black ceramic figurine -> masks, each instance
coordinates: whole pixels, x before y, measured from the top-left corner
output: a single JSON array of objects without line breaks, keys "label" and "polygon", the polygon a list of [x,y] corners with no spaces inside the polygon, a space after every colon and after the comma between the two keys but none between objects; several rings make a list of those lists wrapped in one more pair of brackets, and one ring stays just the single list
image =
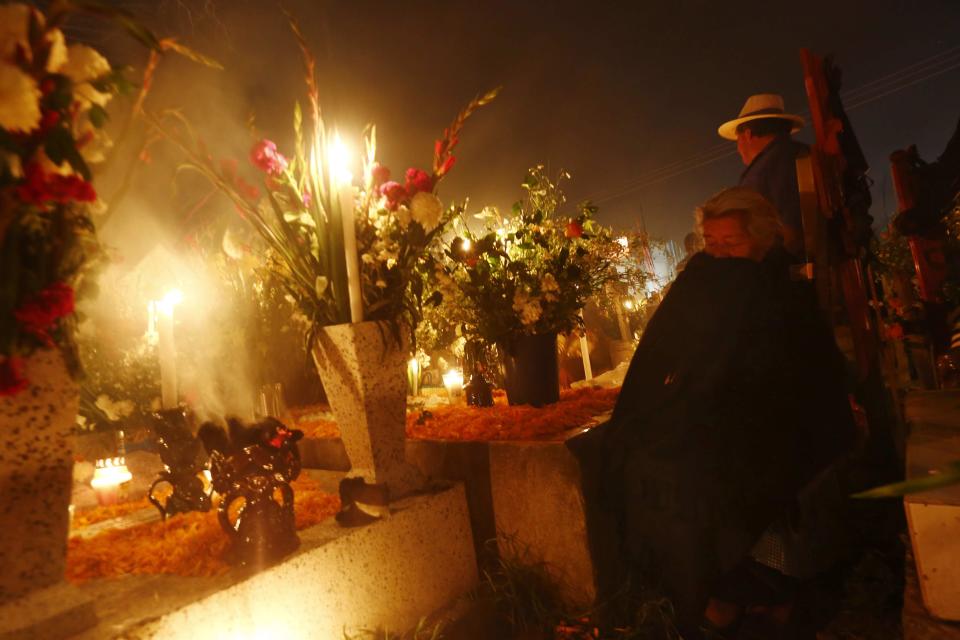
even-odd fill
[{"label": "black ceramic figurine", "polygon": [[[150,423],[156,435],[160,456],[165,468],[151,485],[148,494],[148,499],[159,511],[163,519],[174,514],[195,511],[207,512],[211,506],[211,496],[205,492],[200,475],[206,464],[206,457],[201,442],[192,434],[185,410],[179,409],[164,410],[150,415]],[[155,495],[156,488],[163,484],[169,484],[172,488],[172,492],[163,504]]]},{"label": "black ceramic figurine", "polygon": [[[276,419],[269,418],[247,427],[237,419],[228,418],[229,436],[223,428],[211,423],[202,424],[198,434],[209,454],[213,488],[222,497],[217,512],[221,526],[232,539],[231,560],[236,564],[260,566],[274,562],[289,554],[299,546],[294,517],[294,493],[289,483],[299,475],[301,467],[297,441],[303,437],[302,431],[288,429]],[[231,512],[231,508],[240,500],[240,507]]]}]

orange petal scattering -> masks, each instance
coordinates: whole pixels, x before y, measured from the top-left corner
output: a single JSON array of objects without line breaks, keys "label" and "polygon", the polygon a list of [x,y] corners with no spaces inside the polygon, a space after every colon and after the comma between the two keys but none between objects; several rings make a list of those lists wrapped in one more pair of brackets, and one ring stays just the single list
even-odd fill
[{"label": "orange petal scattering", "polygon": [[306,437],[322,439],[329,438],[336,438],[340,436],[339,429],[335,421],[329,419],[330,413],[330,406],[321,404],[289,409],[289,413],[295,428],[303,431]]},{"label": "orange petal scattering", "polygon": [[[215,509],[205,513],[194,512],[173,516],[165,521],[157,521],[138,525],[125,529],[113,529],[89,538],[71,538],[68,543],[66,578],[72,582],[81,583],[91,579],[137,574],[169,574],[191,577],[207,577],[224,574],[230,567],[223,558],[230,544],[227,534],[221,529]],[[340,508],[339,497],[323,492],[315,481],[303,478],[292,483],[295,493],[296,529],[302,529],[318,523],[335,514]]]},{"label": "orange petal scattering", "polygon": [[148,508],[154,508],[145,497],[138,500],[111,505],[103,506],[97,506],[85,511],[77,513],[71,520],[71,529],[74,530],[84,528],[96,523],[121,517],[140,510]]},{"label": "orange petal scattering", "polygon": [[593,418],[613,408],[619,394],[620,388],[583,388],[572,390],[562,390],[559,402],[538,408],[527,405],[509,406],[504,395],[497,394],[494,407],[473,407],[464,405],[440,406],[428,410],[431,415],[425,417],[422,412],[407,413],[406,436],[411,439],[488,441],[497,440],[545,440],[556,439],[566,431],[585,425]]},{"label": "orange petal scattering", "polygon": [[[562,390],[559,402],[539,408],[527,405],[509,406],[505,393],[501,390],[494,390],[494,407],[474,407],[463,404],[434,406],[426,410],[429,414],[425,418],[422,410],[409,411],[407,415],[406,436],[411,439],[477,441],[502,440],[540,440],[557,438],[564,432],[587,424],[591,419],[613,409],[621,388],[588,387],[579,389]],[[295,428],[303,430],[307,438],[336,438],[341,435],[335,422],[327,418],[330,414],[327,405],[315,405],[291,410]]]}]

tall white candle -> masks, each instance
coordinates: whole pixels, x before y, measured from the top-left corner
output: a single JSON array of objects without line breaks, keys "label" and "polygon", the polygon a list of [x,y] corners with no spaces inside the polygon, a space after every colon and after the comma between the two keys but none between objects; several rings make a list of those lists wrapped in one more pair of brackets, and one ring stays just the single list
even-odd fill
[{"label": "tall white candle", "polygon": [[[587,381],[591,380],[593,376],[589,353],[589,347],[586,334],[586,327],[580,337],[580,347],[585,379]],[[581,308],[580,317],[583,318],[583,312]]]},{"label": "tall white candle", "polygon": [[158,346],[161,376],[161,404],[164,409],[176,408],[178,404],[178,388],[176,362],[176,347],[174,333],[174,310],[176,306],[182,299],[182,293],[175,289],[166,294],[163,300],[157,302],[158,314],[158,325],[159,341]]},{"label": "tall white candle", "polygon": [[338,195],[343,231],[346,270],[351,317],[351,321],[355,323],[363,321],[363,303],[354,214],[356,192],[352,184],[352,175],[349,170],[349,154],[338,133],[335,133],[333,143],[328,149],[328,157],[329,167],[338,189]]},{"label": "tall white candle", "polygon": [[355,188],[347,182],[340,185],[339,194],[344,237],[344,247],[346,259],[346,270],[348,281],[348,290],[352,323],[363,322],[363,304],[354,215],[355,199]]}]

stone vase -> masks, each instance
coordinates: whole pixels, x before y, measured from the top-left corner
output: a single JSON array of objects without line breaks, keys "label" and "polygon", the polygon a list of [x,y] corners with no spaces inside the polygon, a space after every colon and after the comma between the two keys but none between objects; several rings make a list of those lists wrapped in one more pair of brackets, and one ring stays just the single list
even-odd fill
[{"label": "stone vase", "polygon": [[79,388],[72,378],[59,350],[43,349],[25,358],[25,374],[30,383],[29,388],[13,396],[0,397],[0,558],[0,604],[61,582],[64,576],[72,483],[73,452],[70,436],[78,412]]},{"label": "stone vase", "polygon": [[405,434],[407,385],[406,366],[407,360],[406,339],[397,342],[388,324],[374,322],[364,322],[327,326],[319,330],[313,346],[312,354],[330,405],[339,427],[346,452],[351,464],[350,477],[362,477],[369,483],[386,484],[392,499],[421,487],[424,481],[418,469],[405,460]]}]

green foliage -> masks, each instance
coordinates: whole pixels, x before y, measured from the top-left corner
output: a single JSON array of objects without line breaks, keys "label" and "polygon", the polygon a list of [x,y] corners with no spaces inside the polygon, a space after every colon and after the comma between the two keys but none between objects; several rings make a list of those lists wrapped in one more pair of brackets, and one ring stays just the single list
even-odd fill
[{"label": "green foliage", "polygon": [[505,218],[494,209],[486,209],[475,217],[483,221],[483,229],[473,233],[462,218],[455,222],[456,236],[433,261],[428,272],[433,291],[428,298],[431,304],[442,304],[447,317],[459,324],[467,338],[478,338],[490,344],[507,341],[521,334],[566,333],[582,325],[580,312],[587,300],[612,283],[637,278],[629,269],[618,270],[627,251],[612,237],[611,232],[595,221],[596,207],[583,202],[569,215],[561,213],[567,199],[559,183],[570,176],[564,172],[552,180],[540,165],[529,170],[522,184],[526,192],[525,198],[514,205],[512,217]]}]

